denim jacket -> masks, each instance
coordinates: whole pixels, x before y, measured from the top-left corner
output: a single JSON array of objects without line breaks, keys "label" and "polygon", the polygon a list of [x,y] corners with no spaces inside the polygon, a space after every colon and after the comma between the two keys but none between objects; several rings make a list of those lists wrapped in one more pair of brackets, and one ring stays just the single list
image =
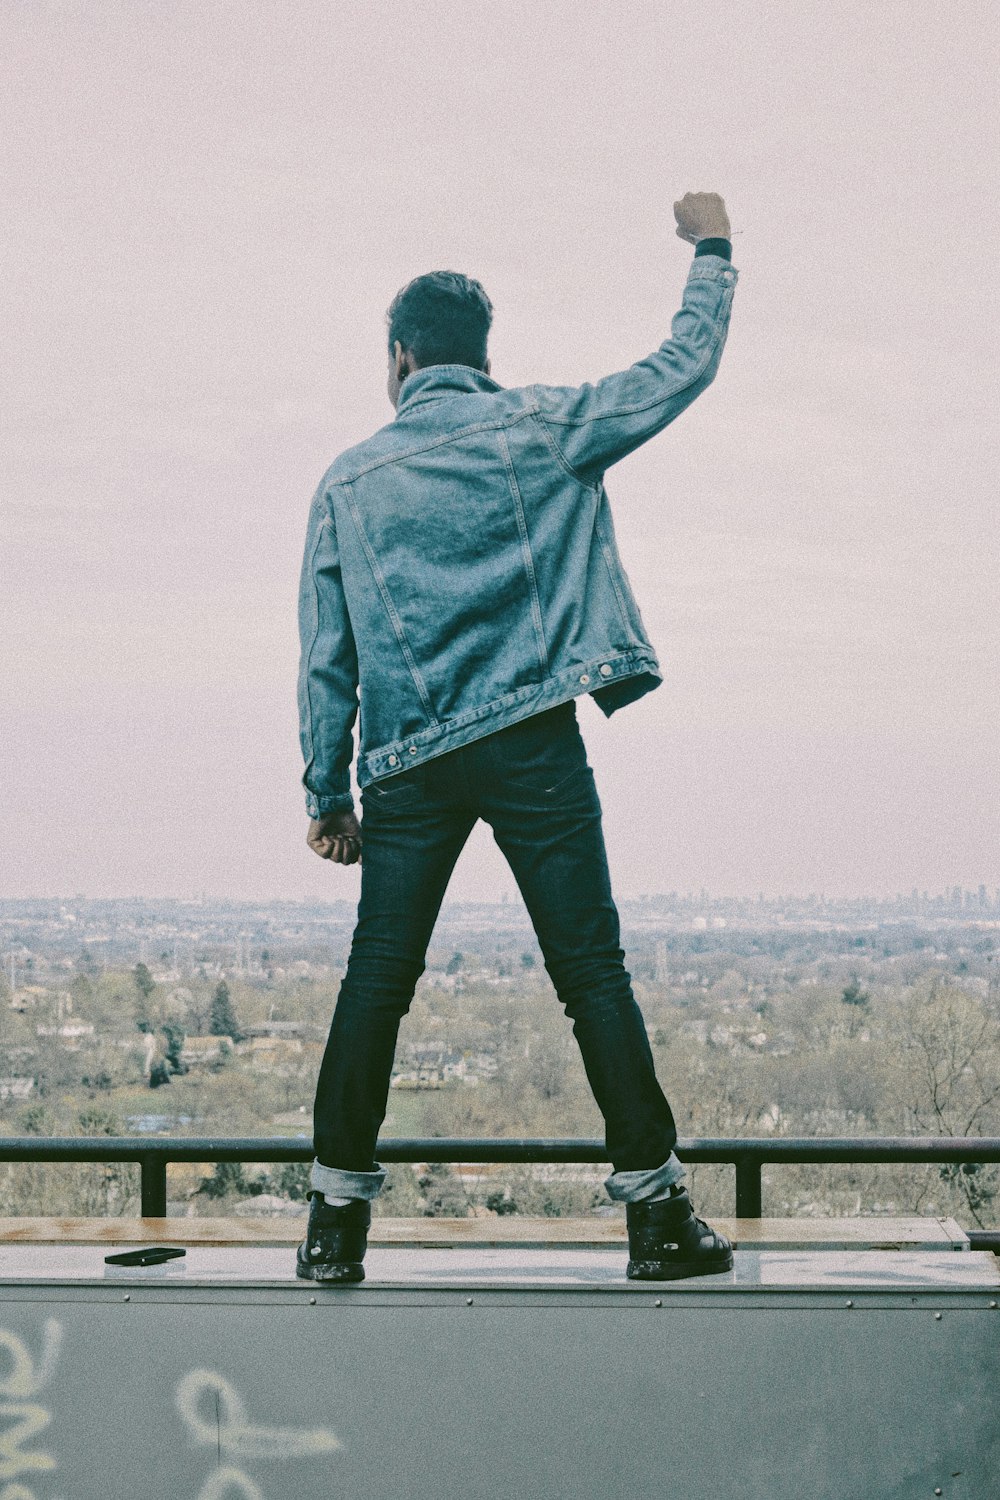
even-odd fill
[{"label": "denim jacket", "polygon": [[662,675],[617,549],[604,471],[668,426],[714,379],[725,346],[737,270],[705,241],[694,256],[668,341],[628,369],[582,385],[505,388],[471,365],[441,364],[421,368],[404,378],[394,420],[334,460],[312,500],[299,595],[301,654],[298,694],[307,811],[312,818],[352,807],[353,726],[360,707],[357,779],[360,788],[586,692],[607,716],[659,685]]}]

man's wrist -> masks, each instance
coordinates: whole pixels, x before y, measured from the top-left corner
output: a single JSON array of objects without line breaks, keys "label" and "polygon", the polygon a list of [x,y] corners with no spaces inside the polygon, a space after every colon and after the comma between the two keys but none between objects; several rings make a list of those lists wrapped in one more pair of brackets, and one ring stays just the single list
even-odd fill
[{"label": "man's wrist", "polygon": [[728,260],[732,259],[732,250],[731,241],[727,238],[719,236],[708,236],[698,239],[695,249],[695,256],[713,254]]}]

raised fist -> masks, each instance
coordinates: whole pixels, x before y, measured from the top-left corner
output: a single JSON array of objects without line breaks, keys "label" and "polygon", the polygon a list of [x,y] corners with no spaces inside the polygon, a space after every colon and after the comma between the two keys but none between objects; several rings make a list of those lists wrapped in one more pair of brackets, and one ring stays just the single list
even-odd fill
[{"label": "raised fist", "polygon": [[730,222],[723,199],[719,194],[711,192],[688,193],[673,205],[678,227],[676,232],[679,237],[693,244],[704,237],[716,237],[731,238]]}]

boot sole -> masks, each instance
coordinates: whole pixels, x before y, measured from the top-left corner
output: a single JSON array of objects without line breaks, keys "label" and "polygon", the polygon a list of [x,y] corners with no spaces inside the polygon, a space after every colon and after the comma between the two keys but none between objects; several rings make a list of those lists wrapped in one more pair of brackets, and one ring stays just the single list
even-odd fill
[{"label": "boot sole", "polygon": [[364,1266],[360,1263],[343,1263],[309,1264],[296,1261],[296,1277],[317,1282],[332,1283],[355,1283],[365,1280]]},{"label": "boot sole", "polygon": [[683,1279],[696,1276],[719,1274],[733,1269],[734,1262],[731,1250],[725,1258],[703,1259],[691,1262],[635,1261],[629,1260],[626,1272],[628,1279],[647,1280],[666,1280]]}]

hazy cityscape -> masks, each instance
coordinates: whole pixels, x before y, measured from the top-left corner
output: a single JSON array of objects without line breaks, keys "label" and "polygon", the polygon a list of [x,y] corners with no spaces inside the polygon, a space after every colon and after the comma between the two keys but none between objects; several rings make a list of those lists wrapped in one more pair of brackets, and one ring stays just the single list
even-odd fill
[{"label": "hazy cityscape", "polygon": [[[846,900],[830,896],[740,899],[678,891],[620,903],[625,958],[681,1136],[1000,1134],[1000,892],[982,886]],[[354,903],[254,903],[136,898],[93,900],[77,897],[0,901],[0,1127],[6,1135],[143,1134],[311,1136],[312,1093],[356,915]],[[444,904],[411,1009],[402,1025],[383,1136],[601,1136],[604,1128],[521,902]],[[936,1213],[987,1226],[996,1218],[997,1169],[873,1166],[769,1168],[764,1173],[765,1213]],[[377,1212],[406,1215],[611,1213],[600,1167],[455,1166],[393,1166]],[[138,1168],[11,1164],[0,1169],[2,1213],[137,1212]],[[307,1166],[269,1167],[172,1166],[169,1184],[171,1213],[276,1213],[301,1209]],[[732,1169],[702,1164],[688,1169],[706,1210],[732,1212]]]}]

